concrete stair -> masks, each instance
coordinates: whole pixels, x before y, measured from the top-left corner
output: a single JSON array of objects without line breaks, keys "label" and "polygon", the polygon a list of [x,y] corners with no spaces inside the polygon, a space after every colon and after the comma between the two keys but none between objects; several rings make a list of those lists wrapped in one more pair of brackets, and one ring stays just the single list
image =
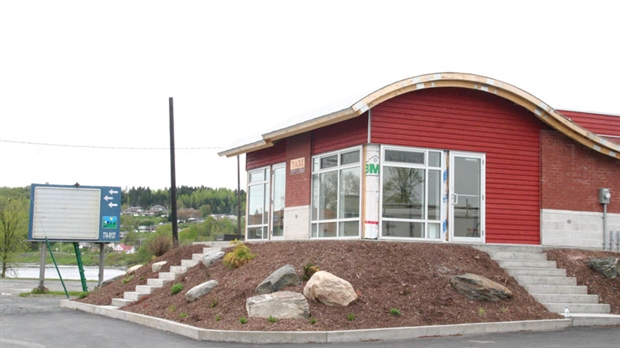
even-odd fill
[{"label": "concrete stair", "polygon": [[601,304],[597,295],[588,294],[587,286],[578,286],[575,277],[568,277],[565,269],[558,269],[555,261],[549,261],[541,246],[482,245],[474,246],[480,250],[487,252],[491,258],[521,285],[525,290],[550,311],[563,314],[567,306],[571,314],[610,314],[610,308],[609,304]]},{"label": "concrete stair", "polygon": [[147,285],[140,285],[136,286],[135,291],[128,291],[123,293],[123,298],[114,298],[112,301],[111,306],[115,308],[119,308],[131,303],[138,301],[141,298],[150,294],[157,289],[161,288],[166,284],[175,280],[180,275],[186,273],[188,269],[199,264],[202,257],[206,252],[213,250],[213,248],[207,247],[203,247],[203,253],[193,254],[191,260],[182,260],[180,265],[170,266],[169,272],[158,272],[158,278],[147,279]]}]

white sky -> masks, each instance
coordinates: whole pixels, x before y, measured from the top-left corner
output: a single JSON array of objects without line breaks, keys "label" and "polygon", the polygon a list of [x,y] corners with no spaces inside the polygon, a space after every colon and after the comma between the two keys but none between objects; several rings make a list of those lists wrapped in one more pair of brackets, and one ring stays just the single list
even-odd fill
[{"label": "white sky", "polygon": [[[237,159],[217,156],[241,139],[272,130],[274,126],[298,114],[364,91],[375,90],[403,78],[444,71],[473,73],[507,82],[538,97],[554,108],[620,114],[620,1],[320,1],[110,1],[44,1],[0,0],[0,186],[19,187],[33,183],[68,184],[162,188],[170,186],[169,150],[100,149],[96,147],[163,148],[169,147],[168,98],[174,97],[177,185],[237,188]],[[21,144],[16,142],[73,145],[78,147]],[[202,150],[181,150],[195,146]]]}]

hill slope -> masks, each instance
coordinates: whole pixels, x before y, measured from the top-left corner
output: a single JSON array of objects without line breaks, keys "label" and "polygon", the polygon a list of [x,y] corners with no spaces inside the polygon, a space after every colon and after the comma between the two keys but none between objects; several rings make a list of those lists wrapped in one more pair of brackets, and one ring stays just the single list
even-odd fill
[{"label": "hill slope", "polygon": [[[305,241],[291,242],[246,243],[257,257],[241,268],[230,270],[219,261],[208,269],[200,263],[174,281],[135,303],[125,306],[124,310],[167,319],[202,328],[227,330],[296,331],[365,329],[375,328],[544,319],[560,318],[557,314],[549,312],[536,301],[485,253],[470,247],[448,244],[363,241]],[[259,318],[249,318],[248,324],[240,324],[239,318],[247,316],[245,302],[248,297],[254,296],[257,285],[274,271],[286,264],[293,264],[299,275],[303,274],[303,267],[309,262],[350,282],[361,297],[347,307],[329,307],[309,300],[311,316],[317,320],[313,325],[307,320],[280,320],[275,323]],[[495,303],[470,300],[459,294],[449,284],[449,277],[464,273],[476,273],[506,286],[513,291],[513,298]],[[124,291],[134,291],[136,285],[145,284],[147,278],[157,278],[149,264],[138,270],[133,278],[116,281],[95,291],[80,301],[100,305],[109,305],[113,297],[122,297]],[[202,245],[179,247],[154,261],[169,261],[162,271],[168,271],[170,265],[179,265],[181,259],[191,259],[191,254],[202,252]],[[207,295],[191,304],[186,301],[184,295],[192,287],[212,279],[217,280],[220,285]],[[169,288],[175,283],[183,283],[183,291],[173,296]],[[284,289],[301,293],[305,282],[298,286]],[[401,316],[390,315],[391,308],[400,309]],[[614,289],[616,306],[611,309],[618,311],[618,291]],[[620,285],[620,279],[610,280],[613,286]],[[593,272],[588,276],[596,278],[598,274]],[[349,314],[354,314],[355,320],[349,320]]]}]

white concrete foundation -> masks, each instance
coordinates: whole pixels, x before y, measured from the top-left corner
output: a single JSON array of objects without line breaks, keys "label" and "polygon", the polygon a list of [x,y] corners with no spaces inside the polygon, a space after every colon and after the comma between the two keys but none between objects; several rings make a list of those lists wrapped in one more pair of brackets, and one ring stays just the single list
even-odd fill
[{"label": "white concrete foundation", "polygon": [[[541,242],[543,246],[555,246],[585,248],[603,249],[603,213],[601,207],[601,212],[586,212],[542,209],[541,214]],[[609,231],[620,231],[620,214],[611,214],[607,213],[607,248],[609,251]],[[614,233],[614,251],[617,251],[616,238]]]},{"label": "white concrete foundation", "polygon": [[306,240],[310,239],[310,206],[298,206],[296,207],[288,207],[284,209],[284,240]]}]

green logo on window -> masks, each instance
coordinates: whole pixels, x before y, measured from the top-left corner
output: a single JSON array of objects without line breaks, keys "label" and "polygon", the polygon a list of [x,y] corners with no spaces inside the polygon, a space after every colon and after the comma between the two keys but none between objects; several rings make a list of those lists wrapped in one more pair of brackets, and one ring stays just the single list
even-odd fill
[{"label": "green logo on window", "polygon": [[379,175],[380,165],[381,164],[377,164],[367,163],[366,166],[365,171],[366,175]]}]

